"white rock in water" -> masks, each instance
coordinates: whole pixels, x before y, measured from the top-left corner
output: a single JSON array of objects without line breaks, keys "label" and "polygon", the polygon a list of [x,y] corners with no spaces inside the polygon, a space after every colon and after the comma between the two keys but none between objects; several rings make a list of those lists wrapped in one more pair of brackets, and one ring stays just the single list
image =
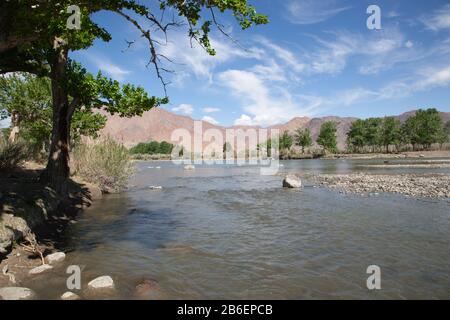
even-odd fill
[{"label": "white rock in water", "polygon": [[161,190],[162,188],[162,186],[149,186],[149,189],[154,190]]},{"label": "white rock in water", "polygon": [[286,188],[301,188],[302,186],[301,179],[295,175],[287,175],[283,181],[283,187]]},{"label": "white rock in water", "polygon": [[22,287],[3,287],[5,288],[0,288],[0,298],[4,300],[29,300],[34,298],[35,297],[35,293],[30,289]]},{"label": "white rock in water", "polygon": [[48,264],[52,264],[60,262],[64,260],[66,256],[65,253],[61,252],[55,252],[55,253],[47,255],[46,258]]},{"label": "white rock in water", "polygon": [[35,275],[40,274],[49,270],[53,269],[53,267],[51,265],[45,264],[38,267],[36,267],[30,270],[29,273],[31,275]]},{"label": "white rock in water", "polygon": [[114,283],[113,279],[109,276],[103,276],[96,278],[88,283],[88,288],[91,289],[114,289],[115,286]]},{"label": "white rock in water", "polygon": [[68,291],[61,295],[61,299],[64,300],[80,300],[80,297],[76,294],[72,292]]},{"label": "white rock in water", "polygon": [[195,166],[193,165],[188,165],[184,166],[184,169],[187,170],[194,170],[195,168]]}]

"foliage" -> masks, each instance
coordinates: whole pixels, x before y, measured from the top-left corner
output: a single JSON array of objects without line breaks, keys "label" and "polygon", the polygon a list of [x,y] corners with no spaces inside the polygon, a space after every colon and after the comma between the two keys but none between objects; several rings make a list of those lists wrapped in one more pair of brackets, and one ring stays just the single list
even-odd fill
[{"label": "foliage", "polygon": [[287,130],[285,130],[279,139],[279,146],[280,150],[288,150],[292,147],[293,143],[293,139],[292,137]]},{"label": "foliage", "polygon": [[171,154],[173,148],[174,148],[173,144],[171,144],[165,141],[163,141],[160,143],[156,141],[152,141],[148,143],[140,143],[130,149],[130,153],[133,154]]},{"label": "foliage", "polygon": [[24,161],[28,159],[29,155],[28,149],[26,145],[23,141],[20,141],[12,143],[8,142],[4,139],[0,139],[0,170],[8,170],[13,169],[17,167]]},{"label": "foliage", "polygon": [[[49,143],[51,134],[52,124],[52,117],[51,88],[50,79],[44,77],[40,78],[26,73],[16,73],[6,76],[0,76],[0,113],[3,118],[14,116],[18,121],[12,125],[17,125],[20,129],[19,136],[25,140],[35,150],[41,150],[44,145]],[[78,142],[82,135],[84,136],[97,137],[98,132],[106,123],[106,117],[97,113],[93,113],[89,108],[82,108],[75,111],[71,127],[73,140]]]},{"label": "foliage", "polygon": [[311,134],[309,129],[307,128],[303,130],[300,128],[298,129],[297,129],[295,134],[294,137],[296,144],[302,147],[302,153],[304,153],[304,149],[312,146],[312,139]]},{"label": "foliage", "polygon": [[408,143],[413,145],[415,149],[417,145],[421,145],[427,149],[429,149],[433,143],[441,143],[444,139],[444,128],[442,119],[438,111],[433,108],[425,110],[419,109],[415,114],[415,115],[407,119],[407,121],[403,124],[402,129],[403,139],[404,143]]},{"label": "foliage", "polygon": [[347,142],[348,146],[351,151],[360,152],[366,147],[371,147],[375,153],[375,146],[384,146],[387,153],[389,150],[389,146],[396,146],[397,150],[403,145],[407,145],[411,144],[415,150],[419,146],[429,149],[433,143],[438,143],[442,144],[448,141],[449,132],[446,134],[439,112],[435,109],[428,109],[426,110],[419,110],[402,124],[398,120],[393,117],[377,118],[371,118],[364,120],[357,120],[353,122],[347,136]]},{"label": "foliage", "polygon": [[337,133],[336,123],[332,121],[327,121],[322,124],[320,130],[319,137],[318,135],[317,143],[321,146],[327,151],[332,152],[330,153],[335,153],[338,151],[337,148],[337,138],[336,131]]},{"label": "foliage", "polygon": [[118,191],[125,186],[132,171],[129,152],[125,147],[111,139],[108,138],[93,144],[89,144],[79,143],[74,149],[71,156],[73,174],[81,176],[86,181],[97,185],[104,190],[109,191]]}]

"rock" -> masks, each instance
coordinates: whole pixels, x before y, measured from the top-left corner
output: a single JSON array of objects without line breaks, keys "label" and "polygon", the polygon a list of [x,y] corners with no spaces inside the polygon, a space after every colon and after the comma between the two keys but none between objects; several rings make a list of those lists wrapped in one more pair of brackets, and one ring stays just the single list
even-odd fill
[{"label": "rock", "polygon": [[54,268],[51,265],[45,264],[38,267],[36,267],[30,270],[29,273],[31,275],[35,275],[40,274],[42,273],[50,270]]},{"label": "rock", "polygon": [[162,297],[162,292],[156,280],[148,279],[146,279],[140,283],[136,286],[134,292],[134,296],[138,299],[149,299],[154,300],[161,299]]},{"label": "rock", "polygon": [[302,185],[301,180],[300,178],[295,175],[287,175],[283,181],[283,187],[286,188],[301,188]]},{"label": "rock", "polygon": [[3,287],[5,288],[0,288],[0,298],[4,300],[29,300],[34,298],[35,297],[35,293],[30,289],[22,287]]},{"label": "rock", "polygon": [[419,157],[421,158],[425,158],[425,155],[424,154],[420,154]]},{"label": "rock", "polygon": [[66,257],[65,253],[61,252],[57,252],[47,255],[45,259],[46,259],[48,264],[54,264],[60,262],[62,262],[65,258]]},{"label": "rock", "polygon": [[162,186],[149,186],[149,189],[154,190],[161,190],[162,188]]},{"label": "rock", "polygon": [[88,288],[91,289],[95,290],[96,289],[114,289],[115,287],[113,279],[109,276],[102,276],[97,278],[96,278],[88,283]]},{"label": "rock", "polygon": [[91,200],[97,200],[102,198],[103,196],[102,190],[99,187],[92,184],[86,183],[85,186],[86,189],[87,187],[88,198]]},{"label": "rock", "polygon": [[61,299],[64,300],[79,300],[82,298],[76,294],[72,292],[68,291],[61,295]]},{"label": "rock", "polygon": [[193,165],[186,165],[185,167],[184,165],[184,170],[194,170],[195,168],[195,166]]}]

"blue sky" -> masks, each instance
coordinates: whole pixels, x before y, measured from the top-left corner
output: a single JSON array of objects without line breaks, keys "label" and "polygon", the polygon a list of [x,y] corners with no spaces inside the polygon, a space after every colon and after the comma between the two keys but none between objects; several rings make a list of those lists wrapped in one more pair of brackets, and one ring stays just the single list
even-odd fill
[{"label": "blue sky", "polygon": [[[216,32],[211,35],[218,56],[210,57],[195,43],[192,49],[183,28],[169,32],[169,42],[160,46],[158,50],[175,61],[164,66],[176,72],[164,76],[172,82],[167,88],[171,103],[163,108],[198,119],[203,119],[223,125],[242,124],[270,125],[286,121],[295,116],[307,116],[311,117],[329,115],[366,117],[398,114],[416,108],[435,107],[443,111],[450,111],[450,2],[442,0],[412,1],[404,0],[387,1],[307,0],[249,1],[269,17],[271,23],[242,32],[229,15],[221,17],[222,23],[239,45]],[[148,59],[148,47],[134,27],[114,14],[101,12],[94,16],[94,20],[111,32],[113,39],[109,44],[98,41],[89,50],[72,53],[72,58],[81,62],[92,72],[99,70],[123,83],[129,82],[144,86],[150,94],[163,95],[162,86],[155,76],[154,68],[146,66]],[[381,8],[382,30],[369,30],[366,25],[368,5],[376,4]],[[124,52],[126,41],[137,40],[134,46]]]}]

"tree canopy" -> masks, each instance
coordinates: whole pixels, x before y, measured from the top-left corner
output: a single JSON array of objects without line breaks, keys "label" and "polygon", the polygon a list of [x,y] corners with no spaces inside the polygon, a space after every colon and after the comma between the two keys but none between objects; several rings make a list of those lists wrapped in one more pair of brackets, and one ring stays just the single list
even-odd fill
[{"label": "tree canopy", "polygon": [[321,146],[327,151],[334,153],[337,152],[337,136],[336,134],[337,130],[336,126],[336,122],[332,121],[325,121],[321,126],[319,135],[317,141],[317,143]]},{"label": "tree canopy", "polygon": [[307,128],[303,130],[300,128],[296,130],[294,137],[296,144],[302,147],[302,153],[304,153],[304,149],[312,146],[312,139],[311,134],[309,129]]}]

